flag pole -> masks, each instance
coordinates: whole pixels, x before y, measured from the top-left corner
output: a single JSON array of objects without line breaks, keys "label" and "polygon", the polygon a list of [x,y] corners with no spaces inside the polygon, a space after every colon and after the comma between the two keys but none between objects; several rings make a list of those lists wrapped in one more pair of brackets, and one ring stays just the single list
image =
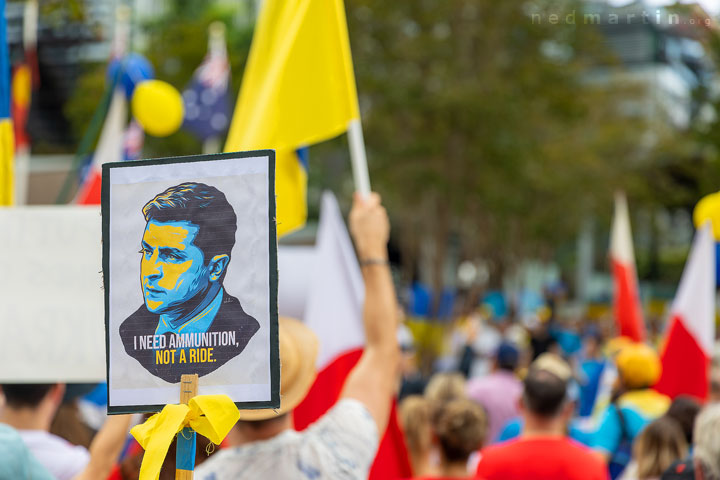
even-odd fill
[{"label": "flag pole", "polygon": [[[227,56],[226,37],[226,29],[225,24],[219,21],[213,21],[208,28],[208,51],[210,55],[220,55]],[[204,140],[203,145],[203,154],[213,154],[221,151],[221,140],[219,135],[215,135]]]},{"label": "flag pole", "polygon": [[[28,63],[28,67],[31,73],[31,80],[30,93],[34,90],[39,80],[37,68],[37,57],[36,53],[37,43],[38,5],[37,0],[28,0],[25,5],[23,15],[23,46],[24,62]],[[24,205],[27,203],[29,179],[30,175],[30,145],[24,141],[21,145],[16,139],[17,146],[15,154],[15,205]],[[28,53],[33,51],[32,60],[28,62]],[[26,132],[26,125],[22,125],[21,128]],[[32,92],[29,101],[32,102]]]},{"label": "flag pole", "polygon": [[348,137],[350,154],[354,180],[355,186],[355,190],[363,196],[368,196],[371,191],[363,133],[362,126],[360,119],[354,119],[349,122],[348,129]]},{"label": "flag pole", "polygon": [[[196,447],[196,433],[191,427],[186,426],[177,434],[176,451],[176,471],[175,480],[193,480],[194,476]],[[181,374],[180,391],[180,404],[188,404],[193,397],[197,396],[198,388],[198,374]]]}]

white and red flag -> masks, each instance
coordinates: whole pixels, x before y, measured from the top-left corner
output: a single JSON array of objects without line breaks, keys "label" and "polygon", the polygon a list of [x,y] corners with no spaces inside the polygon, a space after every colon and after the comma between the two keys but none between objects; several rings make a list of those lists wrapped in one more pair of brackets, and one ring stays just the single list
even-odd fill
[{"label": "white and red flag", "polygon": [[[317,363],[318,375],[306,398],[294,409],[293,416],[296,430],[302,430],[314,422],[336,403],[339,398],[347,376],[361,356],[365,342],[363,319],[364,286],[361,271],[348,233],[335,197],[328,192],[322,196],[320,219],[315,246],[280,246],[278,252],[279,276],[279,314],[300,318],[313,330],[320,340],[320,349]],[[375,460],[369,475],[370,480],[389,478],[406,478],[412,476],[403,434],[398,425],[394,403],[388,426],[381,440]]]},{"label": "white and red flag", "polygon": [[[105,120],[94,152],[91,161],[79,187],[74,202],[78,204],[88,205],[101,204],[102,164],[121,161],[125,158],[124,151],[127,120],[127,104],[126,95],[119,80],[113,90]],[[115,33],[112,46],[111,59],[121,60],[126,54],[129,42],[129,14],[125,10],[119,9],[118,14]]]},{"label": "white and red flag", "polygon": [[697,231],[672,307],[663,350],[661,356],[663,370],[655,389],[673,398],[683,394],[693,396],[701,400],[706,399],[709,387],[709,371],[715,333],[715,296],[716,288],[715,255],[715,246],[710,222],[707,223]]},{"label": "white and red flag", "polygon": [[645,329],[638,285],[627,201],[623,193],[619,192],[615,194],[615,209],[611,232],[610,251],[610,257],[613,279],[613,308],[618,334],[639,342],[645,340]]},{"label": "white and red flag", "polygon": [[109,109],[94,153],[88,170],[75,198],[75,203],[88,205],[100,203],[102,169],[102,163],[123,161],[124,139],[126,123],[127,109],[125,94],[121,88],[117,87],[114,91]]}]

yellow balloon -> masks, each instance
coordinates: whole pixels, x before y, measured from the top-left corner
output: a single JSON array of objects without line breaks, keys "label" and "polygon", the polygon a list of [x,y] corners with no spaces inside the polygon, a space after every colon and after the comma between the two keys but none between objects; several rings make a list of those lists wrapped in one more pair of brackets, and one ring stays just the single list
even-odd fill
[{"label": "yellow balloon", "polygon": [[180,94],[171,84],[158,80],[147,80],[138,84],[133,93],[131,104],[134,117],[148,134],[159,137],[168,136],[179,129],[183,120],[184,111],[182,98]]},{"label": "yellow balloon", "polygon": [[29,105],[31,97],[31,88],[32,90],[30,68],[26,65],[20,65],[15,72],[14,76],[12,78],[12,97],[19,106],[26,107]]},{"label": "yellow balloon", "polygon": [[693,221],[696,227],[699,228],[708,220],[712,222],[713,235],[716,241],[720,241],[720,192],[716,192],[702,198],[695,207],[693,214]]}]

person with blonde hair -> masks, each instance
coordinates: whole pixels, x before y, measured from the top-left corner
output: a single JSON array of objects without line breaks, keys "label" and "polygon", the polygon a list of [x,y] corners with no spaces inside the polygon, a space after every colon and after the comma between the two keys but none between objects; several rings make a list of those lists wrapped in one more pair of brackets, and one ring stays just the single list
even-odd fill
[{"label": "person with blonde hair", "polygon": [[488,422],[485,412],[480,405],[467,398],[455,398],[441,404],[433,411],[428,400],[420,396],[410,396],[403,400],[399,409],[400,422],[403,427],[415,479],[456,479],[472,477],[472,472],[468,471],[468,460],[471,454],[482,447],[487,431]]},{"label": "person with blonde hair", "polygon": [[424,391],[424,396],[430,404],[431,410],[436,410],[449,401],[466,397],[465,378],[459,373],[437,373],[431,377]]},{"label": "person with blonde hair", "polygon": [[471,454],[482,447],[487,433],[488,425],[488,419],[482,407],[469,399],[461,398],[448,401],[440,410],[434,423],[434,439],[440,455],[440,474],[436,477],[425,477],[429,478],[457,479],[470,477],[474,472],[468,471],[468,460]]},{"label": "person with blonde hair", "polygon": [[667,416],[663,416],[655,420],[646,426],[635,439],[633,446],[633,459],[621,476],[621,480],[658,480],[661,474],[676,461],[687,456],[688,446],[681,427],[675,419]]},{"label": "person with blonde hair", "polygon": [[720,404],[711,404],[702,410],[696,419],[693,434],[694,445],[692,458],[676,462],[661,475],[660,480],[720,480]]},{"label": "person with blonde hair", "polygon": [[433,433],[430,404],[426,398],[420,395],[410,395],[401,401],[398,408],[399,422],[404,433],[412,470],[416,476],[425,476],[439,473],[439,469],[431,460],[433,445]]}]

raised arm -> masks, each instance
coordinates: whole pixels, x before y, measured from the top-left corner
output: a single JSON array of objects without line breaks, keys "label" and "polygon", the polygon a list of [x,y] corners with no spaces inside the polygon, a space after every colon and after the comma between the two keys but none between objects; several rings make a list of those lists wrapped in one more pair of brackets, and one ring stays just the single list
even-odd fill
[{"label": "raised arm", "polygon": [[132,416],[130,415],[114,415],[108,417],[102,427],[97,433],[90,446],[90,461],[84,470],[79,474],[72,479],[74,480],[94,480],[107,478],[118,459],[126,442]]},{"label": "raised arm", "polygon": [[387,215],[378,195],[373,193],[366,199],[356,195],[350,215],[350,230],[354,240],[361,265],[365,287],[365,296],[363,318],[366,340],[365,349],[358,363],[349,375],[342,394],[342,398],[353,398],[363,403],[372,415],[378,427],[378,432],[383,432],[387,424],[391,403],[391,398],[394,393],[400,357],[396,334],[397,324],[397,308],[395,292],[387,259],[387,245],[390,227]]}]

